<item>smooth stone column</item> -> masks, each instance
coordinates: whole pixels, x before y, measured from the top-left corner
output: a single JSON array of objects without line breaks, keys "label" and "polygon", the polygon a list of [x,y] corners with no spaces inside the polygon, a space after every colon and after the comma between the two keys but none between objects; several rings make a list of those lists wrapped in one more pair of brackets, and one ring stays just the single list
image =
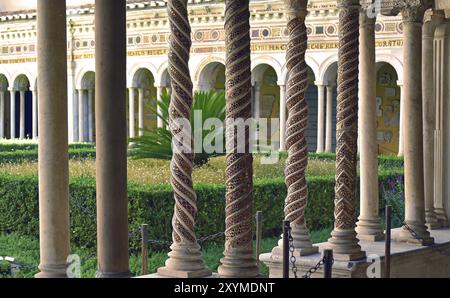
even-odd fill
[{"label": "smooth stone column", "polygon": [[16,137],[16,119],[15,114],[16,104],[16,90],[12,89],[10,91],[10,125],[11,135],[11,139],[15,139]]},{"label": "smooth stone column", "polygon": [[95,93],[95,107],[97,131],[97,155],[96,159],[97,187],[97,233],[98,267],[97,278],[122,278],[131,276],[129,269],[127,174],[127,136],[126,111],[126,0],[116,0],[112,6],[110,0],[95,0],[95,35],[96,45],[95,54],[96,60]]},{"label": "smooth stone column", "polygon": [[399,236],[398,240],[406,242],[417,243],[424,245],[430,245],[434,243],[434,239],[430,235],[425,222],[424,174],[423,169],[423,126],[422,121],[423,117],[422,110],[422,22],[425,9],[421,6],[410,6],[406,4],[402,10],[404,35],[404,117],[403,122],[408,124],[404,126],[405,194],[405,221],[408,226],[414,230],[421,240],[416,239],[407,228],[403,228]]},{"label": "smooth stone column", "polygon": [[321,83],[317,83],[316,81],[316,85],[318,89],[318,104],[317,137],[317,153],[323,153],[324,151],[324,134],[325,114],[324,110],[325,100],[325,86]]},{"label": "smooth stone column", "polygon": [[79,94],[78,90],[74,90],[73,97],[73,142],[79,142],[80,138],[79,131],[79,99],[78,101]]},{"label": "smooth stone column", "polygon": [[144,107],[145,109],[144,102],[144,98],[145,92],[144,88],[140,88],[138,89],[139,103],[139,109],[138,113],[139,113],[138,119],[139,129],[139,136],[143,136],[143,134],[144,134],[142,130],[143,130],[145,126],[144,121]]},{"label": "smooth stone column", "polygon": [[400,109],[399,130],[399,150],[398,155],[399,157],[403,157],[404,153],[404,129],[405,125],[404,121],[405,117],[405,106],[404,108],[405,101],[403,83],[403,81],[397,81],[397,84],[400,88]]},{"label": "smooth stone column", "polygon": [[282,84],[279,84],[280,90],[280,151],[285,151],[286,149],[286,121],[287,117],[286,104],[286,85]]},{"label": "smooth stone column", "polygon": [[359,108],[361,120],[360,127],[360,214],[356,229],[358,239],[362,240],[375,241],[384,240],[383,230],[380,223],[379,210],[378,164],[377,122],[376,107],[376,77],[375,54],[375,30],[374,30],[376,18],[370,18],[365,10],[362,10],[360,14],[360,56],[359,60],[360,74],[360,104]]},{"label": "smooth stone column", "polygon": [[[260,118],[260,108],[261,92],[262,82],[254,82],[253,89],[253,95],[254,99],[253,104],[254,102],[254,107],[253,113],[254,111],[254,118],[256,122],[257,124]],[[259,140],[259,133],[258,129],[255,129],[255,140],[254,144],[258,144]]]},{"label": "smooth stone column", "polygon": [[5,119],[4,115],[5,111],[5,92],[2,90],[0,90],[0,139],[3,139],[5,136]]},{"label": "smooth stone column", "polygon": [[326,86],[327,90],[326,107],[326,137],[325,152],[330,153],[333,151],[332,148],[332,140],[333,136],[332,131],[333,107],[333,93],[335,86],[332,84],[330,84]]},{"label": "smooth stone column", "polygon": [[20,124],[19,129],[20,127],[19,133],[20,131],[19,138],[21,139],[25,139],[25,92],[26,91],[22,90],[18,93],[20,93]]},{"label": "smooth stone column", "polygon": [[38,94],[37,90],[33,90],[32,95],[32,137],[35,141],[38,137]]},{"label": "smooth stone column", "polygon": [[35,277],[42,278],[66,278],[67,258],[70,253],[69,203],[68,135],[67,94],[67,67],[66,14],[66,0],[37,0],[37,49],[39,78],[38,83],[38,91],[40,95],[39,114],[39,191],[40,259],[39,272]]},{"label": "smooth stone column", "polygon": [[94,123],[93,110],[93,106],[94,90],[92,89],[88,89],[88,101],[87,105],[88,109],[88,122],[87,120],[88,126],[88,142],[93,142],[94,140]]},{"label": "smooth stone column", "polygon": [[78,92],[78,128],[79,142],[84,142],[86,141],[85,136],[85,115],[84,111],[85,97],[85,90],[83,89],[79,89]]},{"label": "smooth stone column", "polygon": [[[157,86],[157,102],[159,102],[161,101],[161,97],[163,92],[163,86]],[[164,123],[162,119],[159,117],[157,117],[157,126],[158,128],[162,128],[164,127]],[[161,109],[159,105],[157,105],[157,110],[158,114],[161,114]]]},{"label": "smooth stone column", "polygon": [[68,121],[69,139],[69,143],[73,143],[76,142],[75,133],[74,131],[76,126],[75,125],[75,99],[74,80],[76,63],[75,61],[71,61],[70,63],[69,61],[68,76]]},{"label": "smooth stone column", "polygon": [[132,87],[130,87],[129,90],[129,136],[130,138],[134,138],[136,137],[135,128],[135,93],[136,89]]},{"label": "smooth stone column", "polygon": [[426,223],[429,229],[435,229],[441,227],[436,216],[434,209],[434,133],[436,125],[436,105],[434,93],[434,88],[435,82],[433,78],[434,74],[433,54],[434,42],[434,34],[437,27],[445,19],[445,14],[441,11],[433,13],[430,20],[423,25],[422,44],[422,84],[423,90],[422,94],[423,100],[423,131],[424,165],[424,184],[425,206],[425,213]]}]

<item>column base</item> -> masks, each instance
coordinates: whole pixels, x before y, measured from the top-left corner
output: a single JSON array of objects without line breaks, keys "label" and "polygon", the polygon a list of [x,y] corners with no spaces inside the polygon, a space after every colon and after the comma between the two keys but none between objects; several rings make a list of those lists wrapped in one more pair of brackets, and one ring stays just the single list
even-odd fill
[{"label": "column base", "polygon": [[429,246],[434,244],[434,238],[430,236],[430,234],[427,229],[427,227],[423,224],[414,224],[410,222],[407,222],[408,226],[416,233],[420,239],[417,238],[413,236],[411,232],[405,227],[401,228],[400,232],[397,235],[393,236],[393,240],[399,242],[404,242],[412,244],[416,244],[424,246]]},{"label": "column base", "polygon": [[130,272],[102,272],[98,271],[96,274],[96,278],[109,279],[128,278],[130,278],[134,275]]},{"label": "column base", "polygon": [[210,276],[212,273],[205,265],[203,261],[201,252],[200,247],[197,243],[188,245],[182,245],[175,243],[171,246],[171,252],[168,253],[169,258],[166,262],[165,267],[158,268],[158,273],[162,276],[177,278],[198,278]]},{"label": "column base", "polygon": [[435,212],[437,219],[442,228],[450,227],[450,226],[445,210],[441,208],[435,208]]},{"label": "column base", "polygon": [[442,227],[438,220],[436,215],[434,211],[432,210],[426,210],[425,213],[426,222],[426,226],[431,230],[436,229],[438,229]]},{"label": "column base", "polygon": [[259,276],[259,269],[256,264],[256,260],[255,260],[251,249],[241,249],[237,248],[235,249],[231,249],[227,252],[225,252],[225,256],[220,260],[221,264],[218,269],[219,277],[224,278],[255,278]]},{"label": "column base", "polygon": [[357,226],[355,230],[357,234],[358,235],[356,237],[360,240],[370,241],[373,242],[380,241],[384,241],[385,239],[385,235],[379,219],[369,219],[359,218],[359,221],[357,222]]},{"label": "column base", "polygon": [[333,255],[335,260],[344,261],[354,261],[363,259],[366,257],[366,253],[361,250],[361,246],[359,245],[359,241],[356,237],[356,232],[352,229],[344,230],[336,229],[331,233],[331,237],[328,242],[328,247],[333,250]]},{"label": "column base", "polygon": [[39,265],[39,268],[40,272],[35,275],[35,278],[67,278],[67,264],[64,264],[60,265]]}]

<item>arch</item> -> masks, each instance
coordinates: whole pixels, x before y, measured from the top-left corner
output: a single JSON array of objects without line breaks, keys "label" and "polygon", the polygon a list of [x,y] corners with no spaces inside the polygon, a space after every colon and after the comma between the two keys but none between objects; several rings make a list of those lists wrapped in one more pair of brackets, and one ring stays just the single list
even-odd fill
[{"label": "arch", "polygon": [[382,63],[382,62],[386,63],[390,65],[394,68],[396,72],[398,77],[398,81],[403,82],[403,64],[401,60],[396,57],[391,55],[377,54],[376,59],[376,63]]},{"label": "arch", "polygon": [[13,89],[17,91],[20,89],[17,89],[17,84],[26,84],[27,88],[30,90],[35,90],[36,84],[35,86],[36,78],[29,70],[25,69],[18,71],[12,75],[12,79],[10,80],[11,84],[10,88],[15,88]]},{"label": "arch", "polygon": [[155,84],[156,86],[167,87],[170,85],[170,77],[168,71],[168,61],[163,62],[158,69],[155,80]]},{"label": "arch", "polygon": [[145,87],[150,86],[155,84],[155,78],[153,74],[149,69],[145,68],[140,68],[134,73],[131,86],[134,87]]},{"label": "arch", "polygon": [[16,76],[13,82],[13,86],[14,90],[19,91],[26,91],[30,89],[30,81],[26,74],[18,74],[20,75]]},{"label": "arch", "polygon": [[94,90],[95,88],[95,72],[91,71],[87,71],[82,77],[80,87],[84,90]]},{"label": "arch", "polygon": [[8,87],[9,87],[9,83],[6,75],[5,75],[1,73],[0,74],[0,91],[7,91]]},{"label": "arch", "polygon": [[138,62],[133,65],[128,71],[127,78],[127,86],[130,87],[135,87],[133,84],[136,73],[141,69],[145,69],[149,71],[154,79],[155,83],[158,72],[158,70],[152,63],[146,62]]},{"label": "arch", "polygon": [[193,79],[194,83],[199,83],[201,78],[200,78],[203,72],[208,65],[214,63],[219,63],[223,65],[225,65],[225,59],[221,58],[223,57],[215,56],[209,56],[201,61],[198,66]]},{"label": "arch", "polygon": [[271,56],[263,55],[265,56],[259,56],[253,59],[252,60],[251,64],[252,74],[254,73],[255,69],[257,69],[259,65],[268,65],[272,67],[275,71],[277,75],[277,79],[282,77],[282,69],[281,65],[276,59]]},{"label": "arch", "polygon": [[95,68],[93,65],[89,65],[85,67],[84,67],[79,71],[75,77],[75,88],[79,90],[80,89],[82,89],[82,82],[85,75],[85,74],[90,72],[95,73]]},{"label": "arch", "polygon": [[201,90],[221,89],[225,89],[225,65],[220,62],[210,62],[201,69],[197,82],[197,88]]},{"label": "arch", "polygon": [[329,57],[320,65],[319,70],[319,75],[315,77],[317,81],[322,83],[325,84],[328,82],[335,82],[337,78],[337,68],[338,56],[334,55]]},{"label": "arch", "polygon": [[[309,68],[311,71],[315,79],[319,77],[319,67],[317,61],[308,55],[306,55],[305,58],[306,63]],[[281,85],[286,85],[288,77],[287,65],[285,63],[282,68],[282,73],[278,84]]]}]

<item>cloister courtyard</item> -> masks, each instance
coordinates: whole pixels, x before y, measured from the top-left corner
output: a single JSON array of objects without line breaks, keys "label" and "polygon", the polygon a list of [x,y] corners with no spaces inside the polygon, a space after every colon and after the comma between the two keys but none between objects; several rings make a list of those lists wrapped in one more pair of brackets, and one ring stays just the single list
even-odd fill
[{"label": "cloister courtyard", "polygon": [[0,3],[0,278],[240,278],[446,278],[450,277],[450,129],[449,112],[450,85],[450,0],[337,0],[188,0],[149,1],[101,0],[19,0]]}]

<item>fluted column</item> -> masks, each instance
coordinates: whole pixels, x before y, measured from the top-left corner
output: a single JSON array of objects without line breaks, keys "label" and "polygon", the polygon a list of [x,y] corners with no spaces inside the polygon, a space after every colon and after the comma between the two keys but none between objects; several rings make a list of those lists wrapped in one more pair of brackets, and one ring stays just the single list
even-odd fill
[{"label": "fluted column", "polygon": [[16,137],[16,90],[12,88],[10,90],[10,123],[11,139],[15,139]]},{"label": "fluted column", "polygon": [[94,140],[94,123],[93,110],[94,90],[92,89],[88,89],[88,94],[87,101],[88,99],[87,106],[88,114],[87,116],[88,120],[87,121],[88,137],[87,141],[89,142],[93,142]]},{"label": "fluted column", "polygon": [[95,94],[95,107],[97,131],[96,179],[97,189],[97,228],[98,268],[97,277],[104,278],[115,278],[130,277],[129,264],[128,208],[127,187],[127,141],[126,106],[126,0],[114,0],[114,6],[110,0],[95,0],[95,36],[96,44],[95,55],[96,59]]},{"label": "fluted column", "polygon": [[375,24],[376,18],[370,18],[366,10],[362,10],[360,14],[360,54],[359,58],[360,76],[360,105],[359,110],[361,119],[360,126],[360,214],[356,231],[360,240],[378,241],[384,239],[383,230],[380,223],[379,210],[378,164],[377,122],[376,105],[376,87],[375,42]]},{"label": "fluted column", "polygon": [[79,142],[86,142],[85,135],[85,112],[84,108],[85,104],[85,90],[83,89],[79,89],[78,92],[78,126]]},{"label": "fluted column", "polygon": [[38,83],[38,92],[40,96],[39,113],[39,189],[40,259],[39,272],[35,277],[44,278],[66,277],[67,258],[70,253],[69,202],[68,136],[67,93],[67,62],[66,19],[66,0],[37,0],[37,49],[39,78]]},{"label": "fluted column", "polygon": [[25,139],[25,92],[24,90],[20,90],[19,95],[20,93],[20,117],[19,134],[19,138],[21,139]]},{"label": "fluted column", "polygon": [[38,94],[37,90],[33,90],[32,95],[32,137],[35,141],[38,137]]},{"label": "fluted column", "polygon": [[158,268],[158,273],[164,276],[186,278],[211,276],[211,271],[205,265],[203,261],[200,247],[195,234],[195,224],[197,213],[197,198],[193,186],[192,175],[194,155],[193,151],[192,132],[190,127],[185,127],[189,122],[193,99],[192,91],[193,87],[189,70],[189,60],[191,44],[191,29],[187,9],[188,0],[167,0],[168,9],[171,32],[169,54],[169,71],[174,92],[173,92],[170,104],[169,120],[172,139],[173,154],[171,164],[171,183],[174,191],[175,207],[172,223],[172,236],[173,242],[165,268]]},{"label": "fluted column", "polygon": [[286,86],[283,84],[279,84],[280,90],[280,151],[285,151],[286,149],[286,118],[287,114],[286,109]]},{"label": "fluted column", "polygon": [[138,114],[139,136],[141,136],[145,133],[143,133],[144,125],[144,101],[145,89],[143,88],[139,88],[138,91],[138,97],[139,107]]},{"label": "fluted column", "polygon": [[405,221],[407,225],[415,231],[422,240],[418,240],[404,227],[400,234],[399,240],[408,242],[419,243],[423,245],[429,245],[434,242],[429,233],[425,224],[424,172],[423,169],[423,146],[422,81],[422,25],[424,13],[426,7],[421,4],[412,5],[407,0],[402,0],[403,5],[402,12],[403,20],[404,42],[404,117],[404,135],[405,203]]},{"label": "fluted column", "polygon": [[337,129],[336,179],[335,200],[335,226],[328,244],[334,251],[334,259],[349,261],[364,258],[365,254],[359,245],[355,230],[357,159],[358,117],[358,89],[359,31],[359,18],[360,6],[358,0],[343,0],[338,1],[340,13],[339,18],[339,41],[338,66]]},{"label": "fluted column", "polygon": [[[218,269],[219,276],[239,278],[248,277],[256,277],[259,272],[253,253],[252,240],[253,242],[252,225],[253,186],[253,159],[250,149],[249,138],[247,134],[241,139],[233,132],[235,127],[232,123],[237,119],[247,120],[251,118],[252,105],[251,100],[251,78],[249,6],[249,0],[225,0],[225,34],[226,56],[226,140],[227,146],[226,167],[225,230],[225,247],[224,256]],[[245,148],[245,153],[238,152],[238,147]]]},{"label": "fluted column", "polygon": [[5,115],[5,91],[1,90],[0,91],[0,139],[3,139],[5,136]]},{"label": "fluted column", "polygon": [[443,11],[433,12],[430,20],[423,24],[422,45],[422,85],[423,89],[422,93],[423,101],[423,131],[424,161],[424,184],[425,206],[425,217],[428,228],[433,229],[441,227],[436,216],[434,208],[434,133],[436,125],[436,106],[434,88],[435,84],[434,75],[433,52],[434,34],[437,27],[445,18]]},{"label": "fluted column", "polygon": [[324,109],[325,101],[325,86],[321,83],[317,83],[316,81],[316,85],[318,89],[318,102],[317,133],[317,153],[323,153],[324,151],[324,135],[325,113]]},{"label": "fluted column", "polygon": [[130,138],[134,138],[136,137],[135,126],[135,100],[136,88],[132,87],[130,87],[129,89],[128,87],[129,93],[129,136]]},{"label": "fluted column", "polygon": [[326,137],[325,152],[330,153],[333,151],[332,146],[333,133],[332,132],[333,106],[333,92],[335,87],[334,84],[329,83],[326,88],[327,88],[326,109]]}]

